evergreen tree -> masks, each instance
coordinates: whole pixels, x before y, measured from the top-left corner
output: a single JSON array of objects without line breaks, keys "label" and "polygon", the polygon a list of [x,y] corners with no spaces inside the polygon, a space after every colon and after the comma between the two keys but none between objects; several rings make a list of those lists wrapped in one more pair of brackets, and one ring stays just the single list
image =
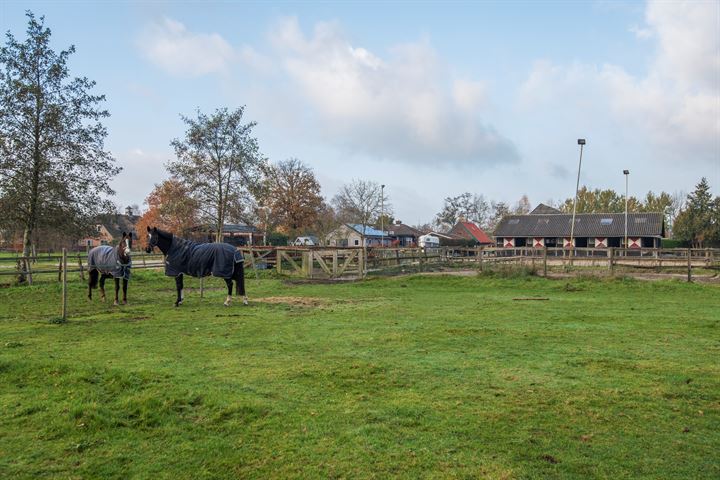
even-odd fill
[{"label": "evergreen tree", "polygon": [[98,213],[115,209],[106,197],[114,193],[109,185],[110,179],[120,171],[110,153],[103,149],[107,132],[100,120],[110,115],[100,107],[106,97],[91,93],[96,83],[84,77],[71,79],[66,61],[75,50],[73,46],[57,54],[50,46],[51,30],[44,25],[44,17],[37,18],[28,11],[27,38],[21,43],[8,31],[6,43],[0,50],[0,201],[6,221],[23,233],[23,255],[30,255],[36,245],[36,233],[41,227],[75,234],[87,228]]}]

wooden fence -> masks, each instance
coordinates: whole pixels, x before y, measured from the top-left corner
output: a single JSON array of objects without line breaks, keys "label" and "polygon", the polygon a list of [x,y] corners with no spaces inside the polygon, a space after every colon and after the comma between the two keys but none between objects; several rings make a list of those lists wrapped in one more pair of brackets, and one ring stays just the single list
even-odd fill
[{"label": "wooden fence", "polygon": [[[351,279],[364,278],[367,274],[412,267],[422,270],[425,266],[440,265],[458,265],[481,270],[494,268],[498,265],[527,266],[540,270],[547,276],[549,268],[578,269],[606,269],[611,276],[618,269],[651,269],[656,272],[671,271],[687,271],[687,281],[693,280],[693,268],[720,271],[720,249],[584,248],[565,249],[561,248],[532,248],[528,247],[510,248],[481,247],[475,248],[446,247],[432,248],[376,248],[282,247],[240,247],[246,259],[246,268],[252,269],[257,279],[260,270],[273,269],[279,274],[298,276],[311,279]],[[29,257],[6,255],[0,256],[0,284],[3,276],[18,276],[31,285],[35,276],[57,276],[57,281],[62,283],[62,320],[67,316],[66,288],[69,274],[78,274],[81,280],[85,279],[87,255],[83,253],[67,253],[64,249],[62,255],[40,255]],[[133,254],[133,269],[159,269],[164,267],[164,257],[159,254],[138,253]],[[204,283],[201,278],[201,298]]]}]

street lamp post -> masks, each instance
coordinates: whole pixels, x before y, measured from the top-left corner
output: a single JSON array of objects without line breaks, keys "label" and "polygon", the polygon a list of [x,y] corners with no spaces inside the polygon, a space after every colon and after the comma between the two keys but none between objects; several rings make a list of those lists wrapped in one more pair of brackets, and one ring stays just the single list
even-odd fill
[{"label": "street lamp post", "polygon": [[384,246],[384,190],[385,186],[383,183],[381,186],[381,248],[385,247]]},{"label": "street lamp post", "polygon": [[624,247],[628,249],[628,186],[629,170],[626,169],[622,171],[625,176],[626,183],[625,202],[625,217],[624,238]]},{"label": "street lamp post", "polygon": [[578,139],[577,142],[580,147],[580,156],[578,170],[575,195],[573,203],[573,212],[571,225],[570,246],[572,252],[574,249],[574,228],[575,224],[576,208],[579,186],[579,180],[581,168],[583,148],[586,143],[586,139]]}]

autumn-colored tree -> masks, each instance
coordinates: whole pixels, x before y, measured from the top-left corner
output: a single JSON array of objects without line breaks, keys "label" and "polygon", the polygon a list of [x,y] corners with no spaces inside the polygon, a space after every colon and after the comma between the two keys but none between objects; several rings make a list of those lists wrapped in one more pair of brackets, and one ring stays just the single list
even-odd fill
[{"label": "autumn-colored tree", "polygon": [[198,209],[196,201],[191,197],[187,188],[176,179],[172,178],[158,185],[154,189],[148,196],[145,202],[149,208],[139,220],[135,230],[139,233],[141,246],[145,246],[146,239],[142,232],[146,231],[147,226],[155,226],[183,236],[198,223]]},{"label": "autumn-colored tree", "polygon": [[292,237],[311,229],[317,218],[323,199],[320,193],[321,187],[311,168],[296,158],[292,158],[268,166],[265,170],[261,199],[262,207],[268,210],[268,216],[279,231]]}]

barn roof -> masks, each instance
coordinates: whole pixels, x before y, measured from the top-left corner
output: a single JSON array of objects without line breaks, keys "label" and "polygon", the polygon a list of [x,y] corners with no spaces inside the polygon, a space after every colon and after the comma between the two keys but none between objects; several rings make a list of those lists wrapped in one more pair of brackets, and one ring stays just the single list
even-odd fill
[{"label": "barn roof", "polygon": [[540,203],[530,212],[531,215],[542,214],[560,214],[563,213],[559,210],[553,207]]},{"label": "barn roof", "polygon": [[[504,216],[494,231],[494,237],[570,237],[572,214],[532,214],[530,215],[512,215]],[[576,215],[574,237],[622,237],[625,233],[625,213],[584,213]],[[628,236],[639,237],[663,237],[665,233],[664,217],[662,213],[651,213],[629,213],[627,222]]]},{"label": "barn roof", "polygon": [[492,244],[493,242],[485,232],[472,222],[466,222],[460,221],[450,231],[449,233],[458,235],[469,240],[473,240],[480,244]]}]

